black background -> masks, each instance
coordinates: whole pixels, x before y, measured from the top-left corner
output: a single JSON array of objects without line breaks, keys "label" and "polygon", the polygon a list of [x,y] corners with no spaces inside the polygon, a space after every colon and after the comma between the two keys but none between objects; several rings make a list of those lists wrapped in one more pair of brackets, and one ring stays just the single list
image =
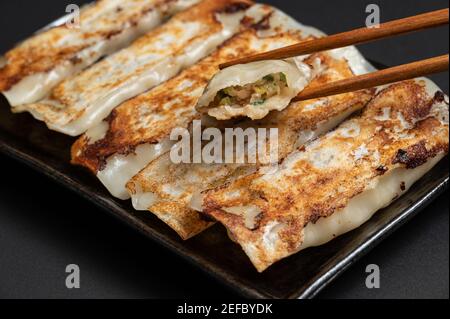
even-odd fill
[{"label": "black background", "polygon": [[[39,174],[0,154],[0,298],[236,298],[232,292],[170,252],[131,230],[73,193],[63,189]],[[320,294],[320,298],[449,298],[449,213],[448,192],[352,267]],[[265,2],[279,7],[305,24],[313,25],[330,34],[351,29],[365,24],[365,7],[374,2],[380,6],[382,22],[393,19],[441,8],[448,7],[448,1],[442,0],[366,0],[315,0],[311,1],[266,0]],[[28,0],[2,0],[0,4],[0,52],[4,52],[15,43],[64,13],[67,4],[88,1]],[[449,36],[448,27],[437,29],[366,45],[360,47],[366,57],[390,66],[448,53]],[[81,267],[81,290],[69,290],[65,288],[65,266],[74,263]],[[365,287],[365,266],[374,263],[381,267],[381,289],[371,291]],[[448,94],[448,72],[433,77],[440,87]]]}]

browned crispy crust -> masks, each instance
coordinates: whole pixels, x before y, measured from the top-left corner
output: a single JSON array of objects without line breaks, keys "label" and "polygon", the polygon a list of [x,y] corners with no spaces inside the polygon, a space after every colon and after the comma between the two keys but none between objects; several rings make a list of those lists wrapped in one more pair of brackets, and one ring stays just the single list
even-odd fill
[{"label": "browned crispy crust", "polygon": [[[251,1],[243,0],[226,0],[210,1],[204,0],[196,5],[174,16],[170,21],[141,37],[123,50],[99,62],[76,76],[64,81],[54,88],[48,98],[37,103],[21,106],[19,110],[30,112],[36,117],[46,122],[48,126],[64,127],[83,117],[87,110],[101,100],[105,96],[123,86],[132,85],[133,79],[143,76],[151,67],[157,67],[164,57],[168,58],[182,54],[192,44],[196,43],[222,31],[224,26],[222,22],[217,18],[217,13],[239,4],[239,8],[245,8],[251,5]],[[201,32],[197,31],[191,35],[185,30],[194,22],[202,27]],[[135,57],[143,57],[143,60],[136,64]],[[157,59],[145,58],[153,55],[161,56]],[[172,39],[166,44],[165,39]]]},{"label": "browned crispy crust", "polygon": [[[104,138],[90,145],[87,135],[81,137],[72,148],[72,163],[87,167],[94,173],[101,170],[106,159],[113,154],[130,154],[141,144],[156,144],[168,136],[174,127],[187,127],[192,121],[200,116],[195,111],[196,98],[176,89],[185,81],[190,81],[194,83],[195,88],[204,86],[218,70],[218,65],[223,62],[229,61],[239,56],[251,54],[258,52],[249,46],[250,40],[256,37],[257,30],[250,28],[225,43],[221,47],[230,47],[230,50],[219,50],[197,64],[186,70],[179,75],[147,93],[143,94],[124,103],[115,109],[107,120],[109,124],[109,128]],[[300,32],[289,32],[268,38],[270,39],[283,39],[289,44],[302,39]],[[166,121],[154,121],[154,115],[168,117]],[[173,118],[174,111],[184,110],[182,115]],[[169,101],[177,101],[168,109],[164,108]],[[143,116],[139,111],[141,106],[147,110]],[[269,45],[270,41],[266,41],[265,48]]]},{"label": "browned crispy crust", "polygon": [[[264,119],[257,121],[246,121],[248,126],[255,127],[278,128],[279,134],[279,158],[283,159],[290,153],[294,151],[293,147],[296,143],[299,132],[306,130],[316,130],[318,125],[347,111],[360,109],[368,103],[372,98],[374,93],[374,89],[369,89],[337,95],[330,97],[319,107],[313,109],[309,109],[310,105],[323,100],[317,99],[293,103],[281,112],[276,111],[272,112]],[[354,76],[349,64],[345,59],[336,59],[325,53],[313,55],[304,62],[308,63],[319,57],[322,65],[326,70],[311,82],[308,87],[317,87],[327,83],[338,81]]]},{"label": "browned crispy crust", "polygon": [[[226,42],[222,47],[233,43],[235,54],[216,53],[182,73],[177,77],[147,93],[126,102],[114,110],[108,118],[109,128],[104,138],[90,145],[87,136],[80,137],[72,147],[72,163],[83,166],[91,170],[94,174],[103,169],[106,159],[114,154],[131,154],[140,144],[156,144],[169,135],[177,118],[172,118],[164,122],[158,122],[156,126],[151,122],[152,116],[145,117],[138,113],[138,107],[144,105],[155,107],[148,107],[148,111],[163,116],[170,116],[176,109],[186,105],[193,105],[197,101],[190,96],[182,94],[175,89],[185,80],[189,80],[201,86],[206,84],[217,70],[217,64],[254,52],[245,45],[250,37],[254,37],[260,24]],[[304,109],[316,100],[297,103],[283,112],[274,112],[262,121],[248,122],[247,126],[278,127],[281,141],[279,158],[283,158],[291,151],[297,137],[296,133],[306,128],[314,130],[317,124],[347,109],[362,107],[369,101],[373,94],[372,90],[364,90],[335,96],[327,102],[328,109],[325,113],[322,108],[308,111]],[[353,76],[353,72],[345,60],[336,60],[325,54],[321,54],[322,63],[333,72],[325,72],[311,83],[310,86],[317,86]],[[199,114],[194,113],[190,116],[183,118],[177,127],[185,127],[195,119],[199,118]],[[299,41],[303,38],[298,34],[289,33],[290,35],[279,35],[272,38],[293,37]],[[168,110],[164,110],[164,106],[167,102],[173,100],[179,101]],[[311,60],[318,56],[311,56]]]},{"label": "browned crispy crust", "polygon": [[[176,0],[157,0],[155,1],[148,1],[148,5],[143,5],[139,12],[129,15],[123,10],[116,10],[114,18],[115,22],[115,29],[110,28],[93,32],[86,32],[82,33],[77,29],[68,28],[65,24],[51,29],[35,36],[23,42],[5,54],[7,64],[2,68],[0,68],[0,91],[7,91],[27,76],[39,73],[45,73],[51,71],[58,65],[65,62],[71,63],[75,65],[81,62],[81,59],[76,55],[83,50],[95,44],[103,39],[108,39],[121,33],[125,30],[124,26],[127,25],[135,26],[141,18],[154,10],[161,8]],[[98,14],[106,4],[106,0],[99,0],[94,4],[82,11],[81,20]],[[61,46],[57,45],[58,41],[71,34],[79,36],[82,44],[69,44]],[[96,23],[102,23],[101,19]],[[95,38],[94,42],[88,42]]]},{"label": "browned crispy crust", "polygon": [[[448,153],[448,124],[443,124],[438,114],[431,114],[431,108],[437,100],[426,93],[423,83],[408,81],[393,85],[381,91],[369,104],[362,114],[345,123],[338,129],[310,144],[303,150],[289,157],[283,164],[280,175],[271,176],[270,183],[263,179],[263,173],[256,173],[207,192],[204,202],[205,213],[225,225],[232,235],[246,250],[258,270],[262,271],[278,260],[298,251],[303,241],[303,229],[309,224],[330,216],[345,207],[351,199],[362,193],[371,182],[390,171],[399,168],[414,169],[439,154]],[[253,205],[261,210],[256,229],[248,229],[245,225],[242,217],[228,213],[223,209]],[[269,253],[262,240],[265,229],[272,221],[284,225],[278,234],[275,251]],[[358,125],[362,131],[358,134],[350,137],[342,135],[352,125]],[[390,120],[379,120],[384,108],[390,108],[391,116]],[[356,158],[357,149],[364,145],[367,151]],[[324,160],[328,158],[327,152],[332,152],[327,163],[317,162],[317,158]],[[240,196],[230,198],[226,195],[238,191]],[[405,185],[400,185],[399,189],[404,189]]]},{"label": "browned crispy crust", "polygon": [[[153,205],[147,209],[163,220],[184,239],[189,239],[207,228],[212,224],[210,219],[205,220],[205,216],[193,210],[190,206],[190,201],[195,194],[203,190],[223,185],[229,181],[254,172],[259,164],[237,165],[171,164],[169,153],[151,163],[128,183],[128,189],[132,195],[138,192],[155,194],[159,200]],[[223,124],[223,120],[216,123],[216,128],[237,126],[243,128],[279,128],[279,159],[282,159],[295,150],[299,132],[307,130],[315,130],[318,124],[324,121],[329,121],[333,118],[348,111],[362,108],[373,96],[372,91],[355,92],[332,97],[324,104],[314,109],[307,108],[317,100],[294,103],[281,112],[274,112],[260,121],[238,120],[233,123]],[[312,56],[306,61],[307,63],[317,58],[321,59],[323,65],[326,70],[310,84],[314,86],[346,78],[353,76],[347,61],[335,59],[324,53]],[[177,189],[177,194],[176,198],[166,193],[167,189]]]}]

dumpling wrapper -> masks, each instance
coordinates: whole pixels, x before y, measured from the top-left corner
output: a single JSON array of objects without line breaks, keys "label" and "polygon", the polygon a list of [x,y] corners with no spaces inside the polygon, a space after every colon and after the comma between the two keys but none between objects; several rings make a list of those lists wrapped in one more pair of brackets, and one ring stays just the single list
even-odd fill
[{"label": "dumpling wrapper", "polygon": [[345,122],[338,128],[291,154],[277,167],[260,168],[257,173],[239,179],[223,187],[213,189],[204,193],[202,208],[204,213],[222,223],[228,230],[234,240],[240,244],[258,271],[262,272],[276,262],[307,248],[322,245],[341,235],[361,226],[379,210],[386,207],[403,194],[446,155],[449,147],[448,98],[427,78],[393,84],[380,90],[361,114]]},{"label": "dumpling wrapper", "polygon": [[80,28],[70,28],[63,24],[68,20],[69,16],[60,19],[28,39],[22,42],[0,58],[0,89],[12,107],[24,104],[37,102],[48,95],[52,88],[65,79],[79,72],[93,64],[103,57],[113,53],[127,46],[134,40],[158,26],[168,17],[193,5],[201,0],[177,0],[173,1],[159,0],[101,0],[80,8]]},{"label": "dumpling wrapper", "polygon": [[214,76],[198,103],[197,110],[202,113],[206,113],[219,120],[226,120],[237,117],[245,116],[255,120],[262,119],[272,111],[280,111],[287,107],[293,98],[309,84],[320,67],[320,61],[311,65],[303,63],[303,58],[294,58],[286,60],[267,60],[232,66],[221,71]]},{"label": "dumpling wrapper", "polygon": [[[212,77],[219,71],[218,65],[232,60],[244,54],[249,55],[264,52],[293,44],[301,41],[325,35],[318,30],[301,24],[282,12],[266,5],[255,5],[247,11],[244,30],[224,44],[213,54],[156,88],[127,101],[116,108],[106,120],[95,126],[79,139],[72,148],[72,163],[86,167],[101,180],[114,197],[128,200],[130,196],[125,186],[132,177],[158,157],[170,150],[174,142],[170,140],[171,131],[175,128],[188,128],[193,120],[200,119],[201,115],[196,111],[195,107]],[[335,59],[348,61],[347,70],[334,71],[338,66],[331,66],[329,76],[333,80],[341,79],[340,74],[349,72],[356,75],[367,73],[374,70],[354,46],[328,52]],[[298,128],[297,118],[301,117],[308,126],[308,113],[322,109],[324,115],[338,114],[344,109],[348,109],[341,104],[352,104],[347,94],[340,102],[331,102],[326,99],[315,101],[308,106],[306,114],[293,113],[280,120],[290,127]],[[304,141],[314,137],[315,128],[314,132],[306,131],[298,138]],[[283,112],[274,112],[264,119],[270,120],[271,115],[283,117]],[[339,104],[331,113],[326,109],[335,103]]]},{"label": "dumpling wrapper", "polygon": [[170,79],[184,69],[196,63],[241,30],[244,18],[248,12],[252,12],[253,2],[246,0],[219,0],[211,1],[205,0],[192,7],[174,16],[165,24],[141,37],[124,49],[104,59],[81,73],[62,82],[52,90],[48,97],[36,103],[17,106],[12,111],[19,112],[29,112],[37,119],[45,122],[50,129],[72,136],[81,135],[91,128],[101,123],[110,114],[113,109],[125,101],[147,91],[156,86]]},{"label": "dumpling wrapper", "polygon": [[[251,25],[245,25],[241,31],[212,54],[168,81],[153,89],[123,103],[114,110],[108,119],[90,130],[75,143],[72,149],[72,163],[87,167],[94,173],[115,197],[122,199],[130,198],[125,186],[130,179],[153,160],[170,150],[174,142],[170,141],[171,132],[176,128],[188,128],[193,121],[202,117],[194,108],[211,78],[217,73],[219,64],[227,62],[237,57],[241,54],[253,54],[299,42],[310,34],[298,25],[291,27],[292,18],[287,18],[285,14],[266,5],[255,5],[247,11],[248,17],[244,19],[247,24],[251,21]],[[260,23],[266,24],[265,32],[261,36]],[[285,22],[284,28],[280,27],[278,20]],[[268,30],[278,32],[267,35]]]},{"label": "dumpling wrapper", "polygon": [[[213,224],[207,219],[201,217],[202,192],[206,190],[226,184],[237,178],[253,173],[260,166],[268,162],[265,157],[256,156],[257,163],[247,163],[248,153],[243,164],[173,163],[169,152],[153,161],[130,181],[127,186],[131,195],[134,208],[138,210],[149,211],[154,214],[173,229],[185,240],[193,237]],[[278,153],[277,159],[282,159],[306,143],[324,134],[338,125],[353,113],[363,108],[373,96],[373,90],[367,90],[338,95],[327,98],[291,103],[284,111],[272,113],[260,121],[253,121],[249,119],[245,121],[216,121],[209,119],[208,123],[202,118],[202,123],[205,127],[223,128],[232,127],[272,130],[277,128],[278,132],[274,141],[270,136],[266,136],[267,145],[266,150],[267,155],[272,151],[272,142],[276,142]],[[323,68],[323,72],[317,75],[310,85],[315,87],[339,80],[352,77],[353,73],[347,60],[342,58],[334,59],[328,52],[312,56],[309,60],[320,58]],[[244,148],[257,151],[256,144],[246,142]],[[237,156],[235,145],[233,150]]]}]

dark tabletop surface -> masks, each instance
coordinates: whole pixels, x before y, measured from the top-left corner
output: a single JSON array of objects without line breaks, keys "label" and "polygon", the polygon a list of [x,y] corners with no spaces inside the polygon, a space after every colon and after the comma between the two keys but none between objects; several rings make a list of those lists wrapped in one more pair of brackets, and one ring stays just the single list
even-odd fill
[{"label": "dark tabletop surface", "polygon": [[[120,223],[88,202],[21,164],[0,154],[0,298],[233,298],[234,293],[171,253]],[[449,298],[449,193],[448,191],[430,206],[353,266],[320,294],[319,298]],[[344,31],[363,25],[366,17],[365,8],[370,2],[380,5],[382,22],[389,20],[445,7],[449,4],[447,0],[405,0],[401,1],[383,0],[315,0],[311,1],[291,0],[266,0],[265,2],[277,6],[304,23],[313,25],[328,33]],[[8,0],[0,2],[0,52],[4,52],[15,43],[54,19],[64,14],[66,5],[84,1],[42,0]],[[361,49],[366,57],[390,66],[447,53],[449,49],[449,33],[447,27],[362,46]],[[81,269],[81,290],[68,290],[65,286],[65,269],[68,264],[78,264]],[[377,264],[381,271],[381,289],[370,290],[365,287],[365,269],[368,264]],[[448,72],[432,77],[444,91],[448,93]]]}]

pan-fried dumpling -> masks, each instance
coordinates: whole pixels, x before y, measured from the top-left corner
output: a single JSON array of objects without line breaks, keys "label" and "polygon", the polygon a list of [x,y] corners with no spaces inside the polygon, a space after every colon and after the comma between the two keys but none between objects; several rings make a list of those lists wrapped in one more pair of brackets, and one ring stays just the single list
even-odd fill
[{"label": "pan-fried dumpling", "polygon": [[[90,130],[76,142],[72,150],[72,162],[89,168],[102,182],[114,196],[123,199],[129,199],[129,195],[125,187],[126,183],[136,174],[152,161],[169,150],[174,143],[170,139],[171,132],[177,128],[189,128],[192,122],[202,117],[197,113],[195,107],[209,81],[219,70],[219,64],[224,63],[236,58],[241,54],[255,54],[274,48],[278,48],[297,43],[309,35],[305,32],[291,30],[287,32],[280,31],[277,23],[273,28],[279,32],[268,37],[260,37],[259,30],[261,21],[267,21],[269,27],[264,31],[271,31],[273,18],[286,15],[266,5],[256,5],[247,12],[253,16],[252,20],[247,19],[242,31],[225,43],[216,51],[206,58],[168,81],[153,89],[123,103],[116,108],[108,119]],[[286,18],[282,21],[294,21]],[[248,25],[249,21],[253,21],[253,25]]]},{"label": "pan-fried dumpling", "polygon": [[448,106],[446,102],[448,98],[430,80],[418,79],[394,84],[380,90],[360,114],[348,120],[336,129],[293,152],[275,169],[271,167],[260,168],[257,173],[240,178],[224,186],[203,192],[203,213],[223,224],[236,242],[240,244],[258,271],[262,272],[274,263],[307,248],[323,245],[341,235],[359,227],[367,221],[378,211],[406,193],[410,187],[430,170],[448,153],[449,145]]},{"label": "pan-fried dumpling", "polygon": [[44,121],[50,129],[72,136],[77,136],[98,125],[110,114],[113,109],[127,100],[145,92],[175,76],[181,71],[189,67],[208,55],[224,42],[241,31],[242,27],[248,22],[255,12],[253,2],[246,0],[203,0],[198,4],[172,17],[167,23],[139,38],[129,46],[113,55],[109,56],[76,76],[65,80],[53,89],[48,97],[36,103],[21,105],[14,108],[13,112],[29,112],[38,120]]},{"label": "pan-fried dumpling", "polygon": [[216,74],[208,86],[197,107],[198,111],[209,115],[219,120],[225,120],[242,116],[246,116],[254,120],[262,119],[274,110],[280,111],[287,107],[293,98],[309,84],[320,65],[320,60],[316,60],[313,66],[303,62],[301,57],[287,60],[275,60],[261,61],[229,67]]},{"label": "pan-fried dumpling", "polygon": [[4,57],[0,57],[0,89],[12,107],[24,104],[37,102],[47,96],[52,89],[60,82],[92,65],[102,58],[128,46],[131,42],[161,24],[169,17],[195,4],[201,0],[178,0],[174,1],[156,0],[100,0],[81,8],[79,17],[80,25],[75,28],[69,28],[64,24],[71,16],[67,16],[58,20],[6,53]]},{"label": "pan-fried dumpling", "polygon": [[[256,164],[248,161],[251,151],[257,152],[259,142],[248,142],[243,146],[233,146],[233,153],[240,149],[247,149],[248,153],[243,163],[227,163],[223,157],[223,163],[180,163],[172,162],[170,152],[153,161],[136,175],[131,180],[127,185],[135,209],[151,212],[170,226],[184,239],[188,239],[200,233],[213,224],[200,214],[203,200],[203,191],[225,185],[234,180],[252,173],[271,160],[260,155],[255,156]],[[273,112],[263,119],[258,121],[247,120],[223,121],[215,121],[207,116],[201,120],[205,127],[214,127],[223,131],[228,127],[257,130],[262,129],[269,131],[278,130],[277,136],[273,141],[272,136],[266,136],[266,154],[271,153],[273,144],[278,151],[277,159],[281,160],[308,142],[317,138],[337,126],[351,114],[363,108],[373,97],[373,89],[332,96],[325,98],[291,103],[289,107],[280,112]],[[321,59],[324,71],[317,75],[310,85],[315,87],[354,76],[347,59],[335,59],[327,53],[322,53],[309,58],[314,60],[317,56]]]}]

